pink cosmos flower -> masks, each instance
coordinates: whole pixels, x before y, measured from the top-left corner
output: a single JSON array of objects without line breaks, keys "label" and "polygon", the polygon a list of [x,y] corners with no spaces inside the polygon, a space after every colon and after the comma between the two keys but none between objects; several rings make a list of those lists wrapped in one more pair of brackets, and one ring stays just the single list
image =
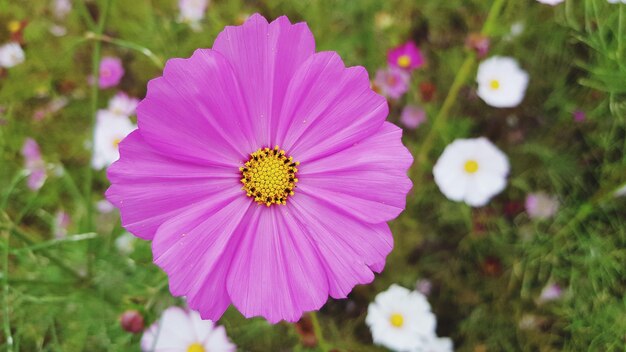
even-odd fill
[{"label": "pink cosmos flower", "polygon": [[413,105],[406,105],[402,111],[400,119],[401,123],[405,126],[410,129],[414,129],[418,127],[426,121],[426,115],[425,111],[421,108],[417,106]]},{"label": "pink cosmos flower", "polygon": [[31,190],[36,191],[42,187],[47,177],[45,164],[41,156],[39,146],[35,140],[31,138],[27,138],[22,148],[22,154],[25,159],[25,169],[30,172],[27,181],[27,185]]},{"label": "pink cosmos flower", "polygon": [[559,206],[559,202],[558,197],[549,195],[543,192],[535,192],[527,195],[525,203],[525,207],[528,214],[530,218],[535,219],[547,219],[555,215],[558,210]]},{"label": "pink cosmos flower", "polygon": [[125,72],[120,59],[115,57],[105,57],[100,61],[99,76],[99,81],[98,83],[100,88],[109,88],[118,85],[124,75]]},{"label": "pink cosmos flower", "polygon": [[345,67],[337,52],[315,52],[315,40],[306,23],[291,24],[285,16],[270,23],[256,13],[241,26],[224,28],[211,49],[199,49],[188,59],[170,59],[162,76],[149,82],[145,99],[137,106],[138,128],[120,143],[120,159],[107,170],[112,184],[105,195],[120,211],[124,227],[141,239],[152,240],[154,260],[169,276],[170,290],[174,296],[186,296],[189,306],[199,311],[204,319],[217,320],[231,303],[247,317],[262,316],[272,323],[282,320],[296,322],[304,312],[319,309],[329,297],[345,298],[355,285],[372,282],[375,272],[381,272],[394,241],[387,223],[405,208],[405,198],[412,185],[406,174],[413,158],[401,142],[401,129],[385,121],[389,110],[385,99],[371,90],[367,73],[363,67]]},{"label": "pink cosmos flower", "polygon": [[400,69],[411,71],[420,67],[424,64],[424,59],[419,48],[415,44],[414,42],[410,41],[403,44],[392,49],[388,53],[388,62],[389,66],[393,67],[402,68]]},{"label": "pink cosmos flower", "polygon": [[374,84],[380,91],[385,96],[392,99],[398,99],[408,90],[410,78],[409,74],[405,71],[394,67],[389,67],[384,69],[379,69],[376,74]]},{"label": "pink cosmos flower", "polygon": [[129,96],[123,92],[119,92],[109,100],[107,111],[108,110],[116,115],[128,117],[134,115],[137,106],[139,102],[139,99]]},{"label": "pink cosmos flower", "polygon": [[54,232],[55,238],[63,238],[67,236],[67,230],[71,223],[71,218],[69,214],[63,210],[59,210],[56,214],[54,220]]}]

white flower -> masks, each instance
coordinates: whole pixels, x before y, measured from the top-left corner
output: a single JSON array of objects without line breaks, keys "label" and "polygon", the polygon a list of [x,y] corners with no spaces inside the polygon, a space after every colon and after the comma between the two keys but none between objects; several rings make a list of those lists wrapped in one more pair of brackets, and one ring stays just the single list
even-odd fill
[{"label": "white flower", "polygon": [[423,348],[413,351],[416,352],[453,352],[453,343],[451,339],[446,337],[440,338],[436,336],[432,336],[431,338],[427,340],[425,345]]},{"label": "white flower", "polygon": [[516,60],[508,57],[504,57],[494,56],[482,62],[479,66],[476,79],[478,84],[478,96],[490,106],[501,108],[510,107],[514,107],[520,104],[524,97],[529,79],[528,74],[520,68]]},{"label": "white flower", "polygon": [[11,42],[0,46],[0,67],[9,68],[13,67],[24,62],[25,58],[24,52],[18,43]]},{"label": "white flower", "polygon": [[161,318],[149,328],[144,333],[141,340],[141,349],[145,352],[149,351],[160,352],[178,351],[195,352],[226,352],[235,351],[236,347],[227,337],[226,332],[223,326],[217,326],[210,320],[202,320],[199,313],[192,311],[187,311],[179,307],[170,307],[163,312]]},{"label": "white flower", "polygon": [[622,3],[626,4],[626,0],[608,0],[608,2],[614,4],[618,3]]},{"label": "white flower", "polygon": [[135,110],[140,100],[129,96],[123,92],[119,92],[112,98],[111,98],[108,104],[108,110],[112,113],[118,115],[127,117],[135,114]]},{"label": "white flower", "polygon": [[116,115],[107,110],[99,110],[94,133],[94,152],[92,162],[93,169],[101,169],[108,166],[119,158],[118,144],[131,132],[136,129],[136,125],[133,124],[128,117]]},{"label": "white flower", "polygon": [[446,147],[436,163],[433,170],[435,181],[442,193],[449,199],[456,201],[463,201],[471,206],[483,206],[494,196],[506,188],[506,178],[510,167],[506,155],[502,152],[485,137],[473,139],[458,139]]},{"label": "white flower", "polygon": [[565,1],[563,0],[536,0],[541,3],[550,5],[554,6],[563,2]]},{"label": "white flower", "polygon": [[179,21],[188,23],[195,24],[204,19],[207,6],[208,6],[208,0],[179,0],[179,11],[180,9]]},{"label": "white flower", "polygon": [[120,253],[124,255],[128,255],[133,252],[135,247],[136,237],[129,232],[125,232],[116,238],[114,243],[116,248]]},{"label": "white flower", "polygon": [[409,290],[394,284],[386,291],[379,293],[376,297],[374,302],[370,303],[366,319],[366,323],[370,328],[374,342],[396,351],[411,351],[418,350],[426,346],[427,342],[435,335],[436,320],[424,295],[418,292]]},{"label": "white flower", "polygon": [[53,13],[56,18],[61,20],[63,19],[71,12],[72,8],[72,4],[70,0],[53,0],[52,7]]}]

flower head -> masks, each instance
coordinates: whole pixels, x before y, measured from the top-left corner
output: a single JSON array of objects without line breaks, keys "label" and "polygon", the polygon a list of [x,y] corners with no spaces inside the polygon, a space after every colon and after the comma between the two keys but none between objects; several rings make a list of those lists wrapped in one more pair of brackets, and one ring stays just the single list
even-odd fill
[{"label": "flower head", "polygon": [[116,115],[123,116],[131,116],[135,114],[135,110],[139,102],[139,99],[129,96],[123,92],[119,92],[112,98],[111,98],[108,104],[108,111]]},{"label": "flower head", "polygon": [[22,63],[25,61],[25,56],[24,52],[19,44],[14,42],[11,42],[0,46],[0,67],[6,68],[10,68]]},{"label": "flower head", "polygon": [[504,57],[494,56],[482,62],[479,67],[476,80],[478,84],[478,96],[490,106],[501,108],[510,107],[514,107],[520,104],[524,97],[529,78],[527,73],[520,68],[516,60],[508,57]]},{"label": "flower head", "polygon": [[25,160],[25,168],[29,173],[27,181],[27,185],[31,190],[36,191],[42,187],[47,177],[45,164],[42,158],[39,146],[35,140],[31,138],[27,138],[22,148],[22,155]]},{"label": "flower head", "polygon": [[416,46],[414,42],[410,41],[405,43],[390,50],[388,54],[388,63],[390,67],[394,67],[409,71],[411,71],[422,66],[424,63],[424,59],[419,48]]},{"label": "flower head", "polygon": [[537,219],[547,219],[555,215],[559,207],[559,202],[557,196],[550,196],[543,192],[539,192],[535,193],[529,194],[526,198],[525,204],[526,210],[530,218]]},{"label": "flower head", "polygon": [[538,300],[541,303],[552,301],[559,299],[563,294],[563,289],[558,285],[554,283],[550,283],[545,286],[542,290],[540,296]]},{"label": "flower head", "polygon": [[72,4],[70,0],[52,0],[52,11],[55,17],[60,20],[64,19],[71,11],[72,9]]},{"label": "flower head", "polygon": [[119,143],[130,133],[137,128],[128,117],[117,115],[107,110],[98,110],[97,119],[94,134],[94,152],[92,162],[93,169],[101,169],[108,166],[119,158]]},{"label": "flower head", "polygon": [[458,139],[446,147],[443,153],[439,158],[434,167],[433,172],[435,180],[441,191],[448,198],[455,201],[463,201],[471,206],[483,206],[494,196],[502,191],[506,186],[506,180],[509,170],[509,163],[506,155],[502,152],[485,137],[473,139]]},{"label": "flower head", "polygon": [[403,287],[393,284],[388,290],[378,294],[375,299],[368,307],[366,322],[371,331],[374,343],[387,347],[395,351],[422,351],[438,342],[435,331],[436,319],[425,296],[418,292],[409,290]]},{"label": "flower head", "polygon": [[335,52],[315,52],[315,40],[305,23],[291,24],[285,16],[269,24],[261,15],[252,15],[242,26],[226,27],[210,49],[199,49],[189,59],[169,59],[163,74],[149,83],[146,96],[137,107],[138,128],[120,144],[120,159],[107,170],[111,184],[106,197],[120,209],[123,226],[138,237],[152,241],[154,260],[169,276],[171,293],[187,297],[189,306],[201,312],[203,318],[217,320],[232,302],[246,317],[262,316],[271,322],[299,320],[303,312],[319,309],[330,296],[344,299],[355,285],[370,282],[382,269],[393,242],[387,222],[402,212],[411,183],[406,173],[413,159],[401,142],[401,129],[385,121],[389,110],[385,99],[371,90],[366,70],[362,67],[346,67]]},{"label": "flower head", "polygon": [[161,352],[176,351],[199,352],[227,352],[236,351],[236,346],[228,339],[224,326],[218,326],[213,322],[209,320],[202,320],[199,314],[193,311],[187,311],[179,307],[170,307],[163,312],[161,318],[149,328],[144,333],[141,340],[141,349],[145,352]]},{"label": "flower head", "polygon": [[374,83],[375,87],[379,89],[382,94],[387,97],[393,99],[398,99],[407,91],[409,86],[410,76],[406,71],[393,67],[392,67],[377,70]]},{"label": "flower head", "polygon": [[426,115],[425,111],[421,108],[417,106],[413,105],[406,105],[402,111],[400,119],[401,123],[408,128],[413,129],[418,127],[426,121]]},{"label": "flower head", "polygon": [[99,74],[99,81],[98,83],[100,88],[109,88],[118,85],[124,75],[125,72],[120,59],[115,57],[105,57],[100,61]]},{"label": "flower head", "polygon": [[193,26],[197,26],[200,21],[204,19],[206,11],[208,4],[209,0],[179,0],[179,9],[180,13],[179,17],[179,21],[191,24]]},{"label": "flower head", "polygon": [[71,223],[71,219],[70,215],[66,212],[61,210],[56,213],[54,223],[54,234],[56,238],[64,238],[67,234],[67,230]]}]

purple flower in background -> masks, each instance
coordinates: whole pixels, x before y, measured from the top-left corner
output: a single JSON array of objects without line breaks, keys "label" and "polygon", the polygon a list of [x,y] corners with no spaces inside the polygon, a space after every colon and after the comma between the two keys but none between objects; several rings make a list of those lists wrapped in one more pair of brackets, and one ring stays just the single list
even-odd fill
[{"label": "purple flower in background", "polygon": [[430,280],[426,279],[421,279],[416,282],[416,290],[426,296],[429,296],[432,290],[432,283]]},{"label": "purple flower in background", "polygon": [[401,114],[400,120],[403,125],[410,129],[414,129],[418,127],[426,121],[426,114],[424,110],[419,107],[415,105],[409,105],[411,104],[405,106]]},{"label": "purple flower in background", "polygon": [[388,63],[390,67],[396,67],[405,70],[411,71],[422,66],[424,63],[424,59],[419,48],[415,44],[414,42],[410,41],[392,49],[388,53]]},{"label": "purple flower in background", "polygon": [[575,122],[584,122],[586,119],[586,115],[584,111],[580,110],[577,110],[573,112],[573,118]]},{"label": "purple flower in background", "polygon": [[109,88],[118,85],[124,75],[125,72],[120,59],[115,57],[105,57],[100,61],[99,74],[99,81],[98,83],[100,88]]},{"label": "purple flower in background", "polygon": [[562,288],[558,285],[553,283],[545,286],[542,291],[539,298],[539,302],[542,302],[540,303],[556,300],[560,298],[562,296],[563,292]]},{"label": "purple flower in background", "polygon": [[392,99],[398,99],[407,91],[409,86],[410,76],[407,72],[397,68],[391,67],[377,70],[374,84],[380,91],[385,96]]},{"label": "purple flower in background", "polygon": [[367,71],[362,67],[346,67],[337,52],[315,52],[315,40],[306,23],[293,24],[284,16],[270,23],[256,13],[241,26],[228,26],[218,35],[212,49],[197,49],[190,58],[168,60],[162,76],[149,82],[146,96],[137,107],[138,128],[120,143],[120,159],[107,169],[111,186],[105,195],[120,210],[123,226],[137,237],[152,241],[154,262],[168,274],[171,294],[186,297],[190,307],[199,311],[204,319],[218,320],[231,303],[247,317],[262,316],[273,323],[283,320],[296,322],[304,312],[319,309],[329,297],[345,298],[355,285],[372,282],[375,272],[381,272],[394,242],[387,222],[402,213],[412,183],[406,174],[413,158],[401,142],[402,130],[386,121],[388,106],[385,99],[371,90]]},{"label": "purple flower in background", "polygon": [[41,156],[39,146],[35,140],[31,138],[27,138],[22,149],[22,154],[25,159],[25,168],[29,173],[27,184],[31,190],[36,191],[42,187],[47,177],[45,164]]},{"label": "purple flower in background", "polygon": [[526,210],[530,218],[535,219],[547,219],[555,215],[558,210],[559,206],[559,202],[557,197],[548,195],[543,192],[530,193],[532,194],[527,195],[525,203]]},{"label": "purple flower in background", "polygon": [[56,213],[55,217],[54,226],[54,232],[55,238],[63,238],[67,236],[67,230],[71,222],[71,216],[66,212],[61,210]]}]

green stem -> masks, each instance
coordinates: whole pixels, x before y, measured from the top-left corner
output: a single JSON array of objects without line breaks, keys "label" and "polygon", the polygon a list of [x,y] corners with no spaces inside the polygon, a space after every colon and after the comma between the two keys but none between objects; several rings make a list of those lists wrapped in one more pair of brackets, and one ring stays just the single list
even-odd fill
[{"label": "green stem", "polygon": [[[94,41],[92,60],[92,71],[93,83],[91,87],[91,118],[89,131],[91,132],[88,138],[90,149],[90,160],[93,158],[93,152],[94,148],[93,144],[94,138],[93,133],[93,129],[95,125],[98,108],[99,92],[99,68],[101,57],[101,51],[102,41]],[[92,201],[92,191],[93,173],[91,161],[87,165],[85,185],[84,186],[84,202],[86,214],[85,227],[82,232],[94,231],[94,222],[93,215],[94,211]],[[102,35],[112,0],[107,0],[100,16],[96,30],[96,35]],[[92,242],[88,242],[87,252],[88,273],[91,274],[92,264],[93,259],[92,256],[93,249]]]},{"label": "green stem", "polygon": [[[468,79],[473,70],[476,60],[476,56],[474,52],[468,52],[467,56],[456,75],[442,106],[439,112],[435,117],[431,128],[425,138],[417,158],[417,165],[423,165],[426,160],[436,138],[439,134],[441,127],[445,125],[447,119],[450,111],[457,99],[459,91]],[[492,32],[498,16],[505,2],[504,0],[494,0],[480,34],[488,35]],[[413,188],[418,190],[418,187]]]},{"label": "green stem", "polygon": [[317,312],[312,310],[309,314],[315,335],[317,339],[318,346],[321,351],[326,352],[330,350],[327,343],[324,339],[322,330],[317,316]]},{"label": "green stem", "polygon": [[89,40],[93,40],[105,42],[129,49],[134,50],[144,55],[150,59],[154,63],[156,67],[162,70],[164,68],[164,64],[161,58],[160,58],[149,49],[138,44],[128,41],[116,38],[111,37],[106,35],[99,35],[93,32],[89,32],[85,34],[85,38]]},{"label": "green stem", "polygon": [[10,308],[8,294],[9,296],[9,282],[8,280],[9,272],[8,268],[9,264],[9,255],[10,245],[9,243],[10,235],[8,231],[3,231],[3,235],[2,237],[6,238],[4,247],[3,260],[3,275],[2,279],[3,287],[3,313],[4,317],[3,328],[6,341],[7,352],[13,352],[13,339],[10,326],[9,307]]}]

